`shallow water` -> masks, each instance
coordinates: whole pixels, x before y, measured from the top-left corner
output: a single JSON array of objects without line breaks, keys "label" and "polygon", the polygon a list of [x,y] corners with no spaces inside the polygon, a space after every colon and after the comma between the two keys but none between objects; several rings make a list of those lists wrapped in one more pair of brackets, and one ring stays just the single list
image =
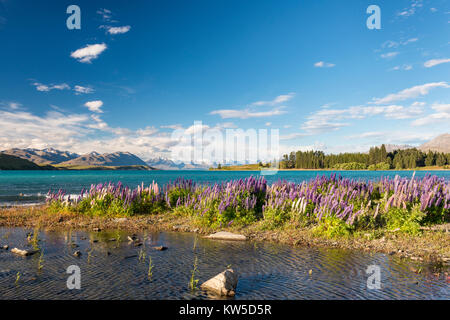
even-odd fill
[{"label": "shallow water", "polygon": [[[138,237],[145,240],[143,246],[135,247],[126,240],[128,233],[120,232],[39,232],[39,246],[43,251],[43,269],[38,270],[40,254],[25,258],[13,254],[9,251],[15,247],[22,248],[31,247],[26,238],[26,233],[33,230],[0,228],[0,244],[9,244],[10,250],[0,250],[0,299],[215,299],[216,297],[200,290],[192,293],[188,285],[196,256],[198,261],[196,277],[200,284],[230,266],[240,275],[235,299],[450,299],[450,287],[448,275],[432,272],[425,266],[420,274],[413,272],[412,267],[416,269],[422,267],[413,262],[382,254],[372,254],[336,249],[295,248],[290,246],[261,242],[232,242],[203,239],[192,234],[172,233],[139,233]],[[69,265],[78,265],[81,270],[81,290],[69,290],[66,286],[67,277],[66,270]],[[381,289],[368,289],[366,269],[370,265],[378,265],[381,269]],[[148,279],[149,255],[154,266],[151,280]],[[166,245],[169,250],[155,251],[151,246]],[[78,258],[72,255],[75,250],[82,251],[82,256]],[[138,260],[141,252],[146,252],[145,262]],[[76,243],[79,247],[71,247],[70,242]],[[123,241],[109,241],[112,237]],[[91,243],[92,239],[98,239],[98,243]],[[20,279],[15,283],[19,271]]]},{"label": "shallow water", "polygon": [[[43,202],[47,193],[50,189],[54,191],[61,189],[66,190],[67,194],[79,194],[83,188],[89,187],[93,184],[108,182],[120,182],[134,189],[143,182],[146,186],[154,180],[161,185],[182,177],[201,183],[213,183],[259,175],[260,171],[4,171],[0,171],[0,205],[16,205],[33,204]],[[298,183],[314,178],[318,175],[329,175],[336,173],[348,178],[366,180],[374,180],[384,177],[393,177],[397,175],[404,177],[411,177],[414,171],[315,171],[280,171],[273,175],[265,175],[266,179],[270,183],[280,180],[285,180]],[[436,175],[450,180],[450,171],[416,171],[416,177],[422,177],[428,174]]]}]

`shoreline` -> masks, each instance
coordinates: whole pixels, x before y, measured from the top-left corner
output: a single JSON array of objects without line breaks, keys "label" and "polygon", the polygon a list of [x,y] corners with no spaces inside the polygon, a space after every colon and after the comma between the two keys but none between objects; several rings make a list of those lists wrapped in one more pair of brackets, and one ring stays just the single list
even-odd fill
[{"label": "shoreline", "polygon": [[83,230],[92,231],[96,228],[103,230],[141,231],[148,230],[159,232],[188,232],[205,236],[218,231],[227,231],[245,235],[249,241],[268,241],[298,247],[333,248],[375,253],[382,253],[424,263],[435,264],[445,268],[449,268],[450,258],[450,224],[438,225],[432,228],[424,228],[421,234],[416,236],[400,233],[386,231],[376,236],[370,233],[355,236],[331,238],[314,235],[310,228],[290,226],[274,229],[264,229],[262,223],[258,222],[245,226],[238,226],[216,229],[197,225],[192,219],[175,215],[171,213],[163,213],[151,215],[137,215],[129,217],[93,217],[69,212],[53,213],[49,212],[44,204],[40,206],[0,208],[0,227],[7,228],[23,228],[32,229],[37,228],[49,231],[74,230]]},{"label": "shoreline", "polygon": [[385,171],[389,172],[394,171],[413,171],[411,172],[418,171],[450,171],[450,169],[440,168],[429,168],[423,167],[425,168],[405,169],[399,169],[377,170],[371,170],[365,169],[355,170],[333,169],[329,168],[325,169],[326,168],[316,169],[278,169],[272,170],[268,169],[264,170],[258,169],[209,169],[209,171],[252,171],[256,172],[267,171],[328,171],[332,172],[351,171],[357,171],[376,172]]}]

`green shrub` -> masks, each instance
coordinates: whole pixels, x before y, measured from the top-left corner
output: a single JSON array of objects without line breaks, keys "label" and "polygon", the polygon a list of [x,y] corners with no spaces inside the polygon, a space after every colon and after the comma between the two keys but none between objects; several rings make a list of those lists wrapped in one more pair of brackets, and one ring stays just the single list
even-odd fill
[{"label": "green shrub", "polygon": [[392,207],[384,216],[386,223],[387,229],[392,231],[394,230],[398,230],[405,233],[416,235],[420,233],[421,222],[424,218],[426,214],[420,210],[419,206],[415,205],[412,209],[408,210],[409,209],[398,208]]},{"label": "green shrub", "polygon": [[274,228],[282,226],[285,222],[289,220],[291,216],[290,213],[290,208],[291,207],[287,206],[285,208],[275,207],[267,207],[264,211],[264,225],[270,228]]},{"label": "green shrub", "polygon": [[380,163],[370,165],[368,168],[368,170],[388,170],[390,169],[390,165],[388,163],[384,162],[380,162]]},{"label": "green shrub", "polygon": [[332,238],[350,236],[354,230],[354,227],[348,224],[343,220],[333,216],[329,216],[331,217],[326,217],[321,219],[317,226],[313,229],[313,233],[320,236],[324,236],[331,239]]}]

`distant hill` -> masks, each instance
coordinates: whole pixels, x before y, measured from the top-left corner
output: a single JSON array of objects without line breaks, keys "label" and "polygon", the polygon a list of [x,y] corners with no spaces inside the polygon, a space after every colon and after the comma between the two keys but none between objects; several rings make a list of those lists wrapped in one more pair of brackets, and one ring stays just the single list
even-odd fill
[{"label": "distant hill", "polygon": [[135,155],[128,152],[120,152],[100,154],[96,152],[91,152],[91,153],[83,155],[71,160],[59,163],[59,166],[138,166],[136,165],[144,166],[148,166],[145,162]]},{"label": "distant hill", "polygon": [[425,152],[430,151],[441,152],[446,153],[450,153],[450,134],[446,133],[447,134],[442,134],[433,139],[432,140],[421,145],[418,149]]},{"label": "distant hill", "polygon": [[199,164],[191,162],[192,163],[175,162],[169,159],[161,157],[157,157],[159,158],[155,158],[147,160],[147,164],[152,167],[163,170],[205,170],[209,169],[210,165],[204,164]]},{"label": "distant hill", "polygon": [[389,144],[385,144],[386,151],[388,152],[392,152],[396,150],[404,150],[414,148],[413,146],[409,145],[401,145]]},{"label": "distant hill", "polygon": [[57,169],[49,165],[45,166],[41,166],[30,161],[17,157],[2,153],[0,153],[0,170],[55,170]]},{"label": "distant hill", "polygon": [[9,150],[1,151],[5,154],[11,155],[17,157],[39,164],[56,164],[74,159],[79,157],[78,154],[65,151],[61,151],[51,148],[41,150],[28,148],[29,149],[22,149],[14,148]]},{"label": "distant hill", "polygon": [[183,163],[177,164],[173,161],[169,159],[161,157],[157,158],[153,158],[146,161],[147,164],[152,167],[163,170],[181,170],[184,165]]}]

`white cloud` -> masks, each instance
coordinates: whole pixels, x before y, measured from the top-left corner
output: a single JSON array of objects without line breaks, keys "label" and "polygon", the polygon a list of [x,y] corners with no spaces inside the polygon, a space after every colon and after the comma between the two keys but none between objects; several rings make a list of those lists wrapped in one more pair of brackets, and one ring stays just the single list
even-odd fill
[{"label": "white cloud", "polygon": [[101,15],[104,21],[111,21],[112,16],[112,12],[109,10],[105,8],[102,8],[96,11],[97,14]]},{"label": "white cloud", "polygon": [[315,117],[311,117],[311,118],[302,124],[301,129],[305,130],[307,133],[314,134],[325,133],[323,132],[333,131],[337,130],[343,127],[349,126],[349,123],[338,122],[334,122],[327,119]]},{"label": "white cloud", "polygon": [[76,85],[73,90],[77,93],[75,94],[89,94],[94,92],[94,90],[90,87],[85,87],[77,85]]},{"label": "white cloud", "polygon": [[324,68],[324,67],[326,68],[330,68],[335,66],[335,64],[322,61],[319,61],[314,64],[315,67]]},{"label": "white cloud", "polygon": [[305,137],[310,135],[311,134],[303,133],[290,133],[292,134],[282,135],[280,136],[280,140],[284,141],[285,140],[292,140]]},{"label": "white cloud", "polygon": [[407,64],[400,66],[396,66],[389,70],[397,71],[399,70],[408,71],[413,69],[412,65],[408,65]]},{"label": "white cloud", "polygon": [[423,0],[412,0],[410,6],[397,13],[398,16],[407,17],[414,15],[416,13],[417,9],[423,6],[422,1]]},{"label": "white cloud", "polygon": [[53,85],[47,85],[36,82],[35,82],[31,84],[34,86],[35,86],[38,91],[44,92],[48,92],[52,90],[69,90],[70,88],[70,86],[69,85],[65,83]]},{"label": "white cloud", "polygon": [[400,53],[398,52],[388,52],[390,53],[381,54],[380,57],[384,59],[387,59],[392,58],[398,55]]},{"label": "white cloud", "polygon": [[121,27],[107,27],[107,32],[110,34],[114,35],[119,34],[123,34],[129,32],[129,31],[131,28],[131,26],[123,26]]},{"label": "white cloud", "polygon": [[101,43],[103,44],[98,44],[88,45],[75,51],[71,53],[71,57],[77,59],[79,62],[84,63],[91,63],[91,61],[97,58],[103,51],[107,49],[107,47],[105,43]]},{"label": "white cloud", "polygon": [[450,59],[433,59],[426,61],[424,64],[425,67],[428,68],[441,64],[445,63],[449,63],[450,61]]},{"label": "white cloud", "polygon": [[251,111],[250,109],[237,110],[229,109],[215,110],[209,113],[212,115],[219,115],[222,119],[235,118],[246,119],[250,118],[267,117],[275,116],[283,114],[285,114],[284,107],[279,107],[268,111],[258,112]]},{"label": "white cloud", "polygon": [[170,125],[161,125],[160,128],[167,129],[171,129],[175,130],[183,128],[182,127],[182,125],[180,124],[174,124]]},{"label": "white cloud", "polygon": [[268,101],[258,101],[251,104],[251,105],[256,106],[265,106],[263,105],[272,106],[278,105],[280,104],[288,101],[292,99],[295,95],[295,93],[288,93],[290,94],[281,95],[277,96],[274,100]]},{"label": "white cloud", "polygon": [[8,102],[1,102],[0,100],[0,107],[4,107],[10,110],[17,110],[21,108],[22,106],[22,104],[17,102],[12,101]]},{"label": "white cloud", "polygon": [[[13,112],[0,110],[0,150],[12,148],[41,148],[51,147],[62,150],[68,150],[79,153],[86,153],[94,150],[101,153],[105,152],[128,151],[142,157],[150,158],[159,152],[167,152],[174,142],[169,135],[160,134],[148,135],[152,131],[151,126],[140,130],[133,131],[121,128],[111,128],[97,115],[63,113],[52,111],[41,117],[28,112]],[[105,134],[99,135],[97,130],[101,130]]]},{"label": "white cloud", "polygon": [[308,116],[306,121],[301,125],[301,129],[310,134],[318,134],[337,130],[343,127],[350,126],[350,122],[345,121],[350,119],[355,120],[359,120],[375,116],[382,116],[390,120],[408,119],[420,116],[424,111],[424,104],[420,102],[416,102],[407,107],[398,105],[378,106],[353,106],[342,109],[323,108]]},{"label": "white cloud", "polygon": [[388,104],[396,101],[400,101],[418,97],[420,96],[427,95],[431,89],[436,88],[450,88],[450,86],[445,82],[434,82],[416,86],[409,88],[403,90],[397,93],[390,94],[382,98],[374,98],[371,103],[378,104]]},{"label": "white cloud", "polygon": [[94,101],[90,101],[85,103],[84,106],[86,106],[90,111],[98,113],[102,113],[101,107],[103,106],[103,102],[101,100],[98,100]]},{"label": "white cloud", "polygon": [[158,132],[158,131],[159,130],[152,126],[148,126],[143,129],[139,129],[137,130],[137,134],[141,136],[152,136]]},{"label": "white cloud", "polygon": [[447,122],[447,124],[450,120],[450,104],[446,104],[434,103],[431,108],[434,110],[434,113],[428,115],[422,118],[417,119],[410,123],[414,126],[421,126],[425,125],[441,123],[442,122]]}]

